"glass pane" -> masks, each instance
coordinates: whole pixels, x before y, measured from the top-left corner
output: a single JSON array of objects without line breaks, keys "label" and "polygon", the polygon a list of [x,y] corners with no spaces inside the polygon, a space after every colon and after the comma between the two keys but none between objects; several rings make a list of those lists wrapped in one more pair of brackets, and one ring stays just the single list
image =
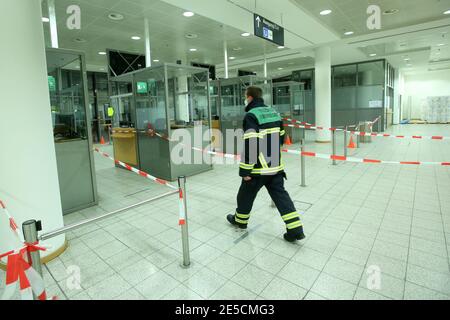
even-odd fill
[{"label": "glass pane", "polygon": [[349,66],[344,66],[334,67],[333,70],[333,87],[336,88],[347,87],[351,87],[356,86],[356,81],[357,77],[356,70],[356,65],[347,65]]},{"label": "glass pane", "polygon": [[377,62],[363,63],[358,65],[358,82],[359,86],[384,85],[384,78],[385,74],[383,61],[379,61]]}]

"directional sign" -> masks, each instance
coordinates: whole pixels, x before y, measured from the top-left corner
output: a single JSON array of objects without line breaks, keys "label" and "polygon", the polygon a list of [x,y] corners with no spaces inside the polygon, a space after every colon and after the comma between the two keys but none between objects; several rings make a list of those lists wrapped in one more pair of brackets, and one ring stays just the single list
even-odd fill
[{"label": "directional sign", "polygon": [[262,38],[274,43],[280,46],[284,46],[284,28],[274,23],[259,15],[254,14],[254,25],[255,35]]}]

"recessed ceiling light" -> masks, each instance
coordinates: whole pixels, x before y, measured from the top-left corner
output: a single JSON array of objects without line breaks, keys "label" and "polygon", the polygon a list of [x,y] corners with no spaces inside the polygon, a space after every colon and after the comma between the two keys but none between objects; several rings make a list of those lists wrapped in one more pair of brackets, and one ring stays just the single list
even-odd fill
[{"label": "recessed ceiling light", "polygon": [[391,10],[386,10],[382,13],[385,15],[391,15],[396,14],[400,11],[397,9],[389,9]]},{"label": "recessed ceiling light", "polygon": [[132,36],[131,39],[135,40],[139,40],[142,38],[138,36]]},{"label": "recessed ceiling light", "polygon": [[320,16],[321,15],[323,16],[328,15],[332,13],[332,10],[326,9],[328,10],[324,10],[320,12]]},{"label": "recessed ceiling light", "polygon": [[124,19],[124,16],[122,14],[118,13],[110,13],[108,16],[108,18],[115,21],[119,21]]},{"label": "recessed ceiling light", "polygon": [[444,46],[446,45],[443,43],[441,43],[436,45],[439,47]]},{"label": "recessed ceiling light", "polygon": [[191,52],[195,52],[198,50],[195,48],[191,48],[190,50]]},{"label": "recessed ceiling light", "polygon": [[187,11],[183,13],[183,16],[187,17],[191,17],[195,15],[193,12]]},{"label": "recessed ceiling light", "polygon": [[243,49],[240,47],[235,47],[237,48],[233,48],[233,51],[240,51]]},{"label": "recessed ceiling light", "polygon": [[285,68],[279,67],[278,70],[283,70]]},{"label": "recessed ceiling light", "polygon": [[50,21],[50,19],[46,17],[42,17],[42,22],[46,22],[46,23]]},{"label": "recessed ceiling light", "polygon": [[404,61],[410,61],[410,58],[405,58]]},{"label": "recessed ceiling light", "polygon": [[198,35],[193,33],[188,33],[184,36],[189,39],[194,39],[198,38]]},{"label": "recessed ceiling light", "polygon": [[160,62],[160,60],[158,59],[154,59],[153,62]]},{"label": "recessed ceiling light", "polygon": [[251,34],[247,32],[243,33],[240,35],[244,37],[249,37]]},{"label": "recessed ceiling light", "polygon": [[448,10],[444,12],[445,15],[449,15],[450,14],[450,10]]},{"label": "recessed ceiling light", "polygon": [[233,57],[229,57],[230,60],[235,60],[237,58]]},{"label": "recessed ceiling light", "polygon": [[102,51],[97,53],[100,55],[106,55],[107,53]]},{"label": "recessed ceiling light", "polygon": [[348,36],[350,35],[353,35],[355,33],[352,31],[348,31],[343,34]]},{"label": "recessed ceiling light", "polygon": [[284,49],[286,47],[282,46],[278,46],[278,49]]}]

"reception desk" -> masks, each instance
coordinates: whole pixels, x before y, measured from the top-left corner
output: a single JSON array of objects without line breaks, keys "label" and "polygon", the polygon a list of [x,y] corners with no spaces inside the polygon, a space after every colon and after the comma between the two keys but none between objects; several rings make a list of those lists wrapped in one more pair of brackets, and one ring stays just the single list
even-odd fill
[{"label": "reception desk", "polygon": [[137,141],[136,129],[132,128],[114,128],[112,136],[114,147],[114,158],[132,166],[138,166],[137,151],[136,147]]}]

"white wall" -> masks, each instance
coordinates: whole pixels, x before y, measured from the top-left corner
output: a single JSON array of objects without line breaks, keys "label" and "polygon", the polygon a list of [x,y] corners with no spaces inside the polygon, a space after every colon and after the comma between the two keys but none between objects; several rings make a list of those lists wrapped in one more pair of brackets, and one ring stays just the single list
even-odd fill
[{"label": "white wall", "polygon": [[450,70],[445,70],[441,71],[436,71],[420,73],[405,76],[405,95],[403,101],[404,116],[410,105],[411,107],[411,119],[422,119],[423,115],[423,106],[426,98],[434,96],[450,96]]}]

